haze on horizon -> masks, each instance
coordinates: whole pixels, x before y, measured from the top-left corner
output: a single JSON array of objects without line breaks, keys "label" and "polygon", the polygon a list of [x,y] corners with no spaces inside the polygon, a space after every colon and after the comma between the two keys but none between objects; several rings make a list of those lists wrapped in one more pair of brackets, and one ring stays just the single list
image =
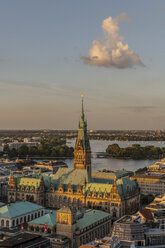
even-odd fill
[{"label": "haze on horizon", "polygon": [[164,49],[165,31],[164,27],[165,19],[165,0],[152,0],[140,1],[125,0],[113,1],[99,0],[91,1],[63,0],[59,1],[53,0],[30,0],[26,1],[18,0],[2,0],[0,11],[0,119],[0,130],[5,129],[76,129],[80,118],[81,104],[81,92],[85,95],[84,100],[85,110],[87,117],[89,129],[165,129],[165,72],[164,68],[165,62]]}]

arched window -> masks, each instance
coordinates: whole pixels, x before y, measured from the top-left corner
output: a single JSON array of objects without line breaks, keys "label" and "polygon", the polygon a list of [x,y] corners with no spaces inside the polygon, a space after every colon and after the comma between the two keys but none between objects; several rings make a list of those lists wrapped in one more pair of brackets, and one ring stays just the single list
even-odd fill
[{"label": "arched window", "polygon": [[38,212],[38,217],[40,217],[40,212]]},{"label": "arched window", "polygon": [[14,228],[15,224],[15,220],[12,221],[12,225]]},{"label": "arched window", "polygon": [[43,217],[44,213],[43,210],[42,210],[41,214]]},{"label": "arched window", "polygon": [[18,226],[19,221],[17,218],[16,223]]},{"label": "arched window", "polygon": [[31,214],[31,220],[33,220],[33,214]]},{"label": "arched window", "polygon": [[36,230],[38,233],[39,231],[39,227],[37,225]]},{"label": "arched window", "polygon": [[24,222],[26,222],[26,215],[24,218]]},{"label": "arched window", "polygon": [[34,227],[32,225],[30,229],[32,230],[30,231],[34,231]]},{"label": "arched window", "polygon": [[28,221],[30,221],[30,215],[28,215]]},{"label": "arched window", "polygon": [[1,225],[3,228],[4,224],[4,220],[1,220]]},{"label": "arched window", "polygon": [[37,213],[35,213],[35,218],[37,218]]},{"label": "arched window", "polygon": [[9,221],[7,219],[6,223],[6,227],[9,227]]}]

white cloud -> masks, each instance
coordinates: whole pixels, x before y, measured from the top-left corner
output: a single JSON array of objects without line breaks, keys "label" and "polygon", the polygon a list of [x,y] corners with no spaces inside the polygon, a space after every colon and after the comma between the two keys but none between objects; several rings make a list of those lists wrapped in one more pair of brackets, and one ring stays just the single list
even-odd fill
[{"label": "white cloud", "polygon": [[95,66],[102,67],[115,67],[121,69],[127,68],[131,68],[136,65],[139,65],[144,66],[139,57],[137,54],[135,54],[133,50],[130,50],[128,44],[123,44],[124,37],[119,34],[119,23],[124,21],[129,22],[131,21],[131,18],[126,15],[125,13],[122,13],[113,19],[112,17],[106,18],[102,23],[103,35],[103,39],[99,40],[94,40],[92,43],[92,47],[89,49],[88,56],[84,57],[83,58],[84,63]]}]

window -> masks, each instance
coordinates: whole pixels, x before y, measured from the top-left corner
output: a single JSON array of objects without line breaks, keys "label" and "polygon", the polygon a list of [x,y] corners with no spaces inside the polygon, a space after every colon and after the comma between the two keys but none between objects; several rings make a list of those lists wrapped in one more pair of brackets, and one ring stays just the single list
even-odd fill
[{"label": "window", "polygon": [[4,220],[1,220],[1,225],[3,228],[4,224]]},{"label": "window", "polygon": [[9,221],[7,219],[6,223],[6,227],[9,227]]}]

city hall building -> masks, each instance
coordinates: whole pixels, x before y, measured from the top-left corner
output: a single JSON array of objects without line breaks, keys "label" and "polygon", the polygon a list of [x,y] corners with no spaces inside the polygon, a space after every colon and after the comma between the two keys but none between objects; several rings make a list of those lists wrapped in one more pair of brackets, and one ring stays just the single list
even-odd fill
[{"label": "city hall building", "polygon": [[8,185],[8,203],[18,201],[31,201],[49,208],[58,209],[65,205],[76,210],[82,210],[87,208],[103,210],[112,214],[114,220],[117,219],[126,214],[130,214],[135,212],[139,209],[140,199],[140,192],[137,183],[128,176],[127,172],[123,171],[113,172],[115,173],[92,172],[91,163],[91,152],[89,140],[87,133],[87,122],[84,115],[83,98],[82,101],[82,105],[81,118],[79,122],[78,135],[75,146],[74,153],[74,168],[59,168],[57,172],[51,175],[41,174],[35,174],[31,177],[15,177],[11,174]]}]

